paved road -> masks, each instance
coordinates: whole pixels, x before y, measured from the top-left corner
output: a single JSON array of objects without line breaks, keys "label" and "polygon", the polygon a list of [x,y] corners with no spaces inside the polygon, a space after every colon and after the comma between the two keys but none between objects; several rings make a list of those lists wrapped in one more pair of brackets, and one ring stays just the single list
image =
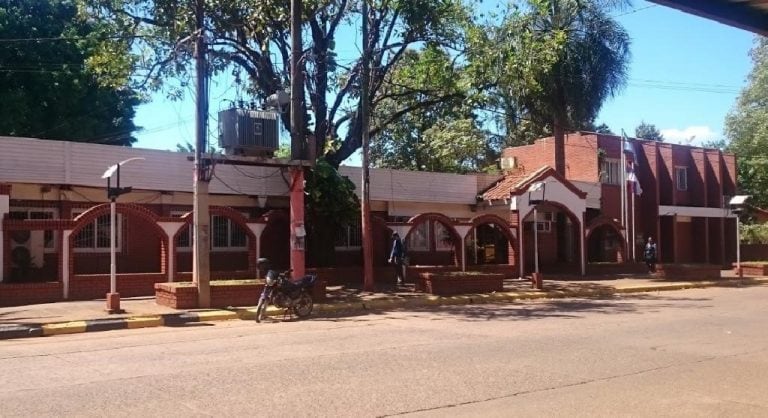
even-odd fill
[{"label": "paved road", "polygon": [[377,416],[408,414],[424,416],[768,416],[768,286],[745,288],[719,288],[635,295],[603,300],[559,300],[497,305],[460,306],[421,311],[262,324],[240,321],[169,328],[117,331],[0,342],[0,416]]}]

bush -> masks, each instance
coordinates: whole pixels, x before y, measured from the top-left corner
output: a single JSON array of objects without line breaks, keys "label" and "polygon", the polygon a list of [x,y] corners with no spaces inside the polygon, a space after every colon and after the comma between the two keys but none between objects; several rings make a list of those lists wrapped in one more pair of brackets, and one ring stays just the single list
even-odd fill
[{"label": "bush", "polygon": [[742,244],[768,244],[768,224],[740,224],[740,238]]}]

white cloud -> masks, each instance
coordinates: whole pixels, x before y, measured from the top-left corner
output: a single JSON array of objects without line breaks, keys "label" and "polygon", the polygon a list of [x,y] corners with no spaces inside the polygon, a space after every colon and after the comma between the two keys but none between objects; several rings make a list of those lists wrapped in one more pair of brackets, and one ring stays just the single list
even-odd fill
[{"label": "white cloud", "polygon": [[661,130],[662,135],[664,136],[665,142],[674,143],[679,143],[688,144],[688,142],[693,136],[693,139],[690,143],[690,145],[699,145],[703,142],[719,138],[720,134],[714,131],[708,126],[689,126],[682,130],[674,128]]}]

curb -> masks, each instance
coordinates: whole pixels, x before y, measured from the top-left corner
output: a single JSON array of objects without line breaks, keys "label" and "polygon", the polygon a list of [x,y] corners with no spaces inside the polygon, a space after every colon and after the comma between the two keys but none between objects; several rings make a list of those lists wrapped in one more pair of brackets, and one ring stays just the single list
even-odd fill
[{"label": "curb", "polygon": [[[359,302],[342,302],[331,304],[316,304],[315,313],[327,314],[377,311],[401,308],[410,308],[506,302],[540,299],[559,299],[571,297],[602,297],[620,294],[626,294],[714,287],[739,287],[747,285],[755,285],[768,284],[768,278],[749,278],[716,281],[684,282],[600,289],[500,292],[451,296],[440,296],[428,295],[405,299],[385,298]],[[34,325],[0,325],[0,340],[116,330],[166,326],[183,326],[190,323],[233,320],[254,320],[256,310],[255,308],[235,308],[194,311],[170,314],[130,317],[113,319],[109,318]],[[270,305],[266,312],[266,316],[278,316],[284,314],[282,310]]]}]

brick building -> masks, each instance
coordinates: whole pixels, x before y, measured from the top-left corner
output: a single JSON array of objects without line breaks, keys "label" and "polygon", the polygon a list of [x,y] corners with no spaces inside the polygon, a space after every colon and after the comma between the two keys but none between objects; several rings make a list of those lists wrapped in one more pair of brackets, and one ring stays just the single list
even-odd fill
[{"label": "brick building", "polygon": [[[186,153],[0,136],[3,149],[0,162],[0,306],[71,299],[102,298],[109,288],[109,206],[101,174],[111,164],[132,157],[145,157],[124,167],[121,184],[134,190],[118,199],[117,248],[118,291],[122,296],[152,295],[154,282],[191,280],[192,163]],[[543,272],[589,273],[601,267],[597,262],[630,260],[620,238],[625,232],[617,220],[619,196],[614,173],[620,150],[618,137],[583,133],[568,135],[566,147],[567,168],[565,177],[555,172],[552,138],[545,138],[532,145],[504,150],[505,161],[514,161],[515,168],[502,175],[463,175],[378,169],[371,170],[375,280],[380,283],[394,279],[386,260],[393,230],[404,236],[411,261],[409,276],[423,269],[482,269],[503,272],[512,278],[533,272],[534,241],[538,241],[540,267]],[[735,221],[722,207],[723,196],[735,194],[735,157],[715,150],[640,141],[637,173],[645,193],[637,199],[638,237],[657,236],[662,262],[705,262],[725,265],[735,257]],[[257,257],[269,257],[278,268],[289,266],[288,176],[281,168],[219,165],[211,184],[211,278],[255,277]],[[308,267],[330,283],[361,280],[360,224],[352,224],[330,237],[307,237],[334,245],[332,265],[321,267],[310,250],[307,255]],[[360,168],[342,166],[339,171],[360,186]]]},{"label": "brick building", "polygon": [[[627,232],[621,222],[621,196],[620,177],[622,145],[618,136],[582,132],[566,135],[565,146],[566,165],[564,178],[587,193],[586,210],[583,215],[588,262],[599,262],[640,259],[644,241],[649,235],[658,242],[659,260],[663,263],[707,263],[727,266],[735,257],[735,219],[726,208],[726,204],[736,192],[736,164],[734,155],[719,150],[642,140],[629,140],[635,151],[635,172],[644,192],[635,198],[635,242],[628,251],[621,237]],[[503,156],[513,168],[512,176],[545,166],[554,166],[554,138],[543,138],[530,145],[504,149]],[[558,251],[560,255],[547,254],[549,258],[563,261],[563,250],[566,246],[562,233],[545,239],[554,241],[544,251]],[[546,219],[563,220],[563,211],[555,208]]]}]

